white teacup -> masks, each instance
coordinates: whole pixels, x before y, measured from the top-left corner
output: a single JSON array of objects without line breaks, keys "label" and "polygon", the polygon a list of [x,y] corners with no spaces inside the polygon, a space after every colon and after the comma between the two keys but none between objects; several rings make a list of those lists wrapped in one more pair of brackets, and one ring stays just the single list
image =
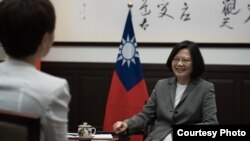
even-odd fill
[{"label": "white teacup", "polygon": [[92,126],[87,124],[87,122],[83,122],[83,124],[79,125],[78,129],[78,133],[79,137],[83,137],[87,138],[90,137],[91,139],[92,135],[94,135],[96,132],[96,128],[95,128]]}]

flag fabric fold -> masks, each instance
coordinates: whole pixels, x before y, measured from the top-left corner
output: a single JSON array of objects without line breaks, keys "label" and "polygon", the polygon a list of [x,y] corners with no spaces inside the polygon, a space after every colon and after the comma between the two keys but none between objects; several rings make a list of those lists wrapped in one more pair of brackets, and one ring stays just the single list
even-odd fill
[{"label": "flag fabric fold", "polygon": [[[106,106],[106,110],[104,119],[104,123],[103,130],[106,131],[112,131],[113,124],[117,121],[122,121],[133,116],[135,114],[141,111],[145,102],[148,98],[148,94],[143,74],[139,57],[139,54],[137,50],[137,44],[135,36],[132,22],[131,11],[129,10],[124,30],[120,45],[118,54],[116,62],[109,93]],[[137,141],[142,140],[141,136],[140,139],[132,137],[131,140]]]},{"label": "flag fabric fold", "polygon": [[37,70],[41,70],[41,59],[37,59],[35,63],[35,66]]}]

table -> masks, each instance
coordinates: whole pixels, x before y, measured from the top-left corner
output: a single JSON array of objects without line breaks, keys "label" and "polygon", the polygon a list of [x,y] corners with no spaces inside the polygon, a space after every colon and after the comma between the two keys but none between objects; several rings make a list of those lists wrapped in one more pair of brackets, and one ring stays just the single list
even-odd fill
[{"label": "table", "polygon": [[97,138],[99,139],[87,138],[69,138],[68,141],[124,141],[123,137],[120,135],[114,133],[110,133],[108,134],[112,134],[113,138],[111,139]]}]

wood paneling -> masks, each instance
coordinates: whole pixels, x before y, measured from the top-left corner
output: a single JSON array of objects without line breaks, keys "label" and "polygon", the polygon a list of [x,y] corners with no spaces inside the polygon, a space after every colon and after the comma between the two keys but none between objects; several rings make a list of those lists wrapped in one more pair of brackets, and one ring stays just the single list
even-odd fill
[{"label": "wood paneling", "polygon": [[250,79],[248,78],[242,81],[242,95],[241,100],[242,98],[242,104],[241,119],[243,123],[245,123],[250,124]]},{"label": "wood paneling", "polygon": [[[82,63],[60,62],[42,62],[42,71],[61,77],[66,78],[69,82],[72,99],[70,104],[69,121],[69,132],[76,132],[78,125],[85,121],[94,126],[97,127],[97,130],[102,130],[103,121],[105,110],[106,102],[108,95],[114,68],[114,64],[110,63]],[[250,66],[238,66],[208,65],[206,67],[206,71],[203,76],[206,79],[214,83],[218,110],[218,119],[221,124],[250,124],[250,87]],[[148,90],[149,96],[156,82],[160,79],[168,77],[172,75],[166,67],[162,64],[143,64],[142,66]]]}]

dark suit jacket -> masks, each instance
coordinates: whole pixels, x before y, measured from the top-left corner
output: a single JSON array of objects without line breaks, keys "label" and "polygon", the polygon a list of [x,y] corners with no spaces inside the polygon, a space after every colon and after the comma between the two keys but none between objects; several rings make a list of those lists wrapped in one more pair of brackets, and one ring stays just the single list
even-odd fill
[{"label": "dark suit jacket", "polygon": [[129,133],[133,133],[144,128],[147,123],[153,121],[154,123],[153,129],[146,139],[146,141],[155,140],[161,140],[168,134],[172,131],[172,125],[187,124],[218,124],[216,113],[217,113],[214,86],[213,84],[207,81],[200,78],[193,80],[191,80],[186,88],[180,101],[174,109],[175,96],[176,88],[176,77],[171,77],[173,78],[159,80],[156,85],[147,103],[144,107],[143,111],[134,116],[130,119],[124,120],[128,125],[128,129]]}]

